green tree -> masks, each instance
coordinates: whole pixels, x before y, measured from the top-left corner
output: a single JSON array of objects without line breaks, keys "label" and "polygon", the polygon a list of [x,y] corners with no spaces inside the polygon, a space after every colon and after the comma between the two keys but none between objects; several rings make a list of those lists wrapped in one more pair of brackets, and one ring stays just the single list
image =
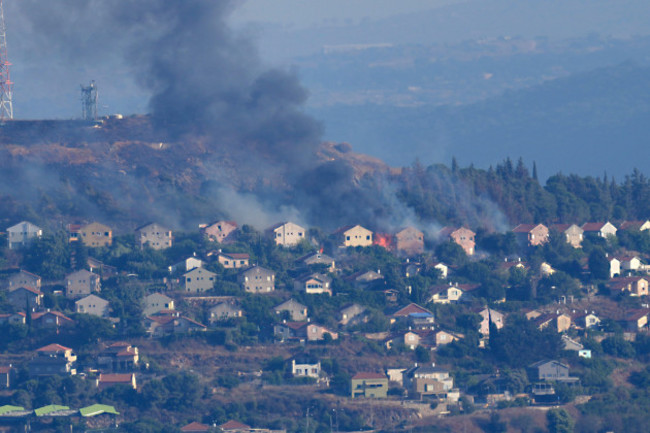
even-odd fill
[{"label": "green tree", "polygon": [[593,280],[605,280],[609,279],[610,275],[610,265],[604,251],[600,248],[594,248],[590,254],[588,260],[588,265],[591,276]]},{"label": "green tree", "polygon": [[547,412],[547,419],[550,433],[573,433],[575,423],[573,419],[569,413],[564,409],[552,409]]}]

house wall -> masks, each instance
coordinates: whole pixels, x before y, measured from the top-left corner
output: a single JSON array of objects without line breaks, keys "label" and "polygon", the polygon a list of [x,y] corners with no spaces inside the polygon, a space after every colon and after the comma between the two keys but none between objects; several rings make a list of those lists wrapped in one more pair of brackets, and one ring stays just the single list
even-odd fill
[{"label": "house wall", "polygon": [[348,230],[343,233],[343,238],[342,245],[346,247],[355,247],[359,246],[364,247],[371,246],[373,243],[373,232],[370,231],[361,226],[356,226]]},{"label": "house wall", "polygon": [[297,245],[301,240],[305,239],[306,235],[306,229],[294,223],[288,222],[278,227],[273,230],[273,238],[276,244],[279,245],[289,247]]},{"label": "house wall", "polygon": [[26,246],[33,240],[42,236],[42,228],[28,222],[22,222],[7,229],[8,241],[9,249],[14,249]]},{"label": "house wall", "polygon": [[246,292],[253,293],[267,293],[275,290],[275,274],[271,271],[259,267],[255,267],[248,271],[245,271],[240,278],[240,282]]},{"label": "house wall", "polygon": [[102,224],[96,223],[92,223],[79,229],[79,237],[84,245],[90,247],[101,247],[110,246],[112,243],[112,230],[108,227]]},{"label": "house wall", "polygon": [[408,255],[413,255],[422,254],[424,251],[424,236],[422,232],[412,227],[409,227],[399,232],[395,235],[396,245],[396,249],[405,253]]},{"label": "house wall", "polygon": [[220,243],[226,243],[229,239],[233,238],[235,233],[237,229],[237,225],[227,221],[218,221],[209,226],[204,228],[203,231],[204,234],[209,240]]},{"label": "house wall", "polygon": [[145,247],[147,244],[151,249],[160,250],[170,248],[172,245],[172,231],[157,224],[152,224],[142,228],[138,232],[139,242],[141,247]]},{"label": "house wall", "polygon": [[201,268],[195,268],[195,269],[183,275],[184,280],[185,292],[198,293],[210,290],[214,287],[216,274]]},{"label": "house wall", "polygon": [[451,239],[460,246],[462,247],[466,254],[466,255],[470,256],[474,254],[475,250],[475,233],[472,231],[463,227],[461,227],[450,234]]},{"label": "house wall", "polygon": [[388,378],[383,378],[381,379],[351,379],[351,398],[358,398],[363,397],[368,398],[386,398],[388,389]]}]

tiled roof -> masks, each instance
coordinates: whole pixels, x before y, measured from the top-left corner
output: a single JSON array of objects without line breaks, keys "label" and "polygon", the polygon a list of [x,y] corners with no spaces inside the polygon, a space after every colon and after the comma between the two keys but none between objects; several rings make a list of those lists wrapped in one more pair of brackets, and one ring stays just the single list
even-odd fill
[{"label": "tiled roof", "polygon": [[250,426],[234,420],[229,420],[229,421],[219,426],[222,430],[229,430],[246,429],[250,429]]},{"label": "tiled roof", "polygon": [[57,344],[50,344],[48,345],[43,347],[39,349],[37,349],[37,352],[55,352],[70,351],[73,349]]},{"label": "tiled roof", "polygon": [[365,372],[359,372],[352,377],[353,380],[364,379],[386,379],[385,375],[381,373]]}]

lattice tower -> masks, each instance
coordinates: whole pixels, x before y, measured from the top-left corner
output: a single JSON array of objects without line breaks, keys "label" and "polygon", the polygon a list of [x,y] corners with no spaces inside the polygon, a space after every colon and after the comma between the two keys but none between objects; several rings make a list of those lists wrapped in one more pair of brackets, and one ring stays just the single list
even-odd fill
[{"label": "lattice tower", "polygon": [[10,79],[10,72],[9,68],[11,64],[8,60],[7,54],[6,33],[6,28],[5,24],[2,0],[0,0],[0,120],[4,121],[8,119],[13,119],[12,91],[13,85]]}]

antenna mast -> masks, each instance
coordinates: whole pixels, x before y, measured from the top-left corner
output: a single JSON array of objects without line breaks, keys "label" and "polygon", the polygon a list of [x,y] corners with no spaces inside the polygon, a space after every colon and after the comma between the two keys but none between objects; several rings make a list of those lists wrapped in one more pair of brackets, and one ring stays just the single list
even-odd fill
[{"label": "antenna mast", "polygon": [[13,119],[12,92],[13,83],[10,80],[9,66],[11,65],[7,56],[6,31],[2,0],[0,0],[0,121],[4,121],[8,119]]},{"label": "antenna mast", "polygon": [[81,86],[82,115],[82,120],[93,121],[97,121],[97,87],[94,80],[87,86]]}]

